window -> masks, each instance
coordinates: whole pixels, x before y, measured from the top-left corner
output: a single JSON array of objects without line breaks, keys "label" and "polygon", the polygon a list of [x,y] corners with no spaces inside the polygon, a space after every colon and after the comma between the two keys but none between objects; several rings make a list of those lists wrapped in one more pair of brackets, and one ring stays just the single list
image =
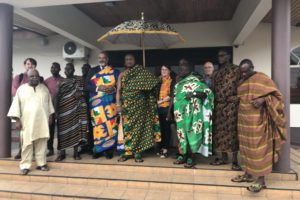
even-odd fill
[{"label": "window", "polygon": [[290,58],[290,62],[291,68],[290,73],[291,71],[291,81],[290,85],[291,91],[291,103],[294,104],[300,104],[300,47],[297,48],[291,51]]}]

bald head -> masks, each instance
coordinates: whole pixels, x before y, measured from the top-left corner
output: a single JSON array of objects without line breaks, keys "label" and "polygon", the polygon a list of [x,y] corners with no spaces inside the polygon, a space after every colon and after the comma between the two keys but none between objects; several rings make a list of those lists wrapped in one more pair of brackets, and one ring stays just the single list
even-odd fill
[{"label": "bald head", "polygon": [[39,73],[36,69],[29,69],[28,73],[29,85],[33,87],[37,86],[39,83],[40,78]]}]

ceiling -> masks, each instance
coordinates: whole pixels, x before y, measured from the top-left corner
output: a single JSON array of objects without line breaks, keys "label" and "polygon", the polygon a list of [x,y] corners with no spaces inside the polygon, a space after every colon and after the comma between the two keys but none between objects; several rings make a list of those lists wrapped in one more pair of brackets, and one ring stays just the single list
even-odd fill
[{"label": "ceiling", "polygon": [[[49,29],[35,23],[17,14],[14,14],[14,25],[22,28],[22,30],[32,31],[33,33],[37,33],[43,36],[49,36],[57,34]],[[21,30],[16,30],[19,31]]]},{"label": "ceiling", "polygon": [[[300,1],[298,0],[291,0],[291,25],[296,26],[297,23],[300,23]],[[264,18],[262,21],[262,22],[271,23],[272,21],[272,11],[269,11],[269,12]]]},{"label": "ceiling", "polygon": [[118,25],[124,21],[136,19],[140,19],[141,15],[141,11],[145,13],[145,19],[156,20],[167,23],[182,23],[206,21],[214,21],[231,20],[240,1],[241,0],[127,0],[115,2],[113,6],[108,6],[107,3],[98,3],[80,4],[74,5],[80,10],[100,25],[104,27],[110,27]]}]

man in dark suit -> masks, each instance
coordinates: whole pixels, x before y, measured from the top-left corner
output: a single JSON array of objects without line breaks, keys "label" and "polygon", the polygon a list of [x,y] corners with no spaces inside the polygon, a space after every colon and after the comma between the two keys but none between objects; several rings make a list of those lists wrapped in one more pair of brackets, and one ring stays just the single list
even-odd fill
[{"label": "man in dark suit", "polygon": [[[114,69],[110,66],[107,65],[109,60],[108,56],[106,52],[101,52],[99,55],[99,65],[90,69],[86,77],[84,86],[84,90],[90,94],[90,107],[91,111],[90,113],[93,126],[94,146],[94,158],[98,158],[102,152],[106,152],[106,158],[110,160],[113,156],[114,147],[116,146],[117,128],[116,119],[117,115],[116,111],[115,96],[117,79],[120,71]],[[100,112],[102,111],[108,111],[106,112]]]}]

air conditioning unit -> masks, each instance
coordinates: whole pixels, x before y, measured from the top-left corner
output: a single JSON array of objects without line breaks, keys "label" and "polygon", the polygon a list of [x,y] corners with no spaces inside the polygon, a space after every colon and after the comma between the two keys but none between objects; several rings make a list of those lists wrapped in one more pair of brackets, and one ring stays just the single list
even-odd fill
[{"label": "air conditioning unit", "polygon": [[87,57],[89,52],[89,49],[83,45],[77,44],[74,42],[70,41],[66,43],[65,43],[63,47],[63,58],[68,59],[83,59]]}]

